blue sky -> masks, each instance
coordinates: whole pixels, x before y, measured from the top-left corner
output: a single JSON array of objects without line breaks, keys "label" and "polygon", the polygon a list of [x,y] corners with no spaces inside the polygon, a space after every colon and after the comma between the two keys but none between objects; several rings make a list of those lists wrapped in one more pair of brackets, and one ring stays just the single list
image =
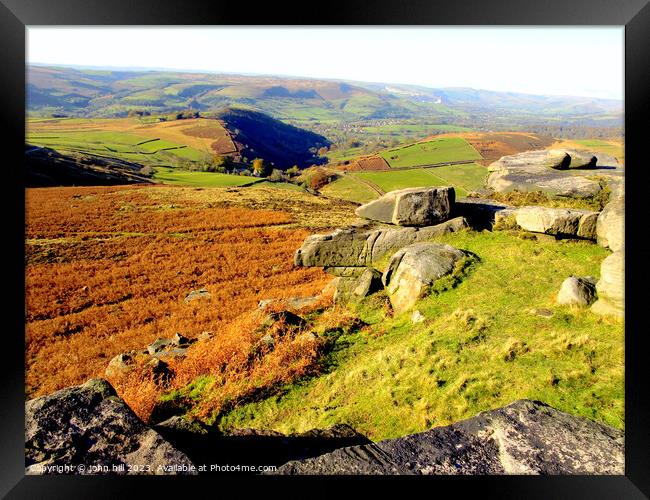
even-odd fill
[{"label": "blue sky", "polygon": [[431,87],[465,87],[536,94],[586,96],[622,99],[624,86],[624,27],[393,27],[298,28],[276,27],[128,27],[124,28],[92,27],[39,27],[27,29],[27,62],[38,63],[93,66],[168,68],[172,69],[301,76],[392,83],[416,84]]}]

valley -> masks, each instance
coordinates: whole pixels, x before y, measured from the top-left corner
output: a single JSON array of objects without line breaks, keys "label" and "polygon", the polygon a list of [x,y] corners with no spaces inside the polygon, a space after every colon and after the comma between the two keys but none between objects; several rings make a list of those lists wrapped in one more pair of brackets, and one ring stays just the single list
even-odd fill
[{"label": "valley", "polygon": [[[521,422],[538,414],[570,429],[580,421],[619,460],[624,421],[623,229],[625,160],[621,102],[607,99],[542,96],[471,89],[255,75],[81,68],[31,65],[27,78],[25,267],[26,275],[25,399],[33,422],[45,401],[64,405],[90,397],[87,407],[119,404],[120,425],[156,434],[182,463],[214,458],[213,441],[238,454],[266,440],[269,462],[291,471],[320,464],[318,456],[346,445],[390,447],[386,439],[412,439],[464,425],[463,421],[512,411]],[[517,472],[496,441],[482,433],[477,438],[500,452],[479,471]],[[33,439],[30,466],[45,463],[39,439]],[[534,449],[540,442],[535,432],[516,424]],[[581,460],[566,459],[557,470],[569,470]],[[93,407],[99,418],[115,418]],[[45,424],[33,425],[37,436]]]}]

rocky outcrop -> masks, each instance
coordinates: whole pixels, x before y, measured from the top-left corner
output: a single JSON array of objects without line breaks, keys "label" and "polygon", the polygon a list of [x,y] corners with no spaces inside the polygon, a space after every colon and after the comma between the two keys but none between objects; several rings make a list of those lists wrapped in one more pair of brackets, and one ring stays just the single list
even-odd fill
[{"label": "rocky outcrop", "polygon": [[613,253],[603,260],[601,267],[601,275],[596,287],[598,299],[592,306],[591,310],[596,314],[622,317],[624,314],[624,278],[625,270],[624,255],[625,247],[623,246],[619,250]]},{"label": "rocky outcrop", "polygon": [[533,232],[548,234],[561,237],[569,237],[591,239],[596,239],[596,224],[599,213],[585,210],[553,208],[535,206],[533,207],[524,207],[518,208],[515,212],[516,222],[522,229]]},{"label": "rocky outcrop", "polygon": [[468,227],[466,222],[461,216],[433,226],[422,227],[386,228],[366,231],[353,228],[337,230],[327,235],[314,235],[307,237],[293,259],[296,266],[333,268],[358,267],[367,267],[371,266],[387,254],[394,252],[407,245],[414,243],[428,240],[440,235],[461,230]]},{"label": "rocky outcrop", "polygon": [[416,243],[403,248],[395,253],[391,258],[387,268],[382,277],[382,281],[388,293],[394,311],[400,312],[410,309],[417,301],[428,293],[431,286],[438,280],[444,276],[451,274],[454,270],[457,261],[465,257],[465,253],[449,245],[437,243]]},{"label": "rocky outcrop", "polygon": [[471,227],[478,230],[487,229],[491,230],[503,219],[514,214],[515,208],[499,202],[490,199],[472,198],[461,198],[455,202],[453,215],[457,216],[464,217]]},{"label": "rocky outcrop", "polygon": [[587,475],[624,473],[624,432],[584,418],[570,415],[539,402],[520,400],[506,407],[481,413],[474,417],[448,426],[434,428],[426,432],[372,444],[342,448],[318,457],[290,462],[267,474],[353,474],[464,475],[498,474]]},{"label": "rocky outcrop", "polygon": [[334,295],[334,301],[337,303],[350,303],[357,302],[365,297],[382,289],[381,273],[375,269],[369,267],[367,268],[353,268],[361,271],[357,276],[339,277],[338,279],[336,291]]},{"label": "rocky outcrop", "polygon": [[92,379],[82,385],[68,388],[25,402],[25,457],[27,474],[196,474],[196,469],[190,459],[142,422],[116,393],[109,383],[101,379]]},{"label": "rocky outcrop", "polygon": [[420,188],[410,188],[392,191],[379,198],[357,208],[355,212],[358,216],[375,221],[403,226],[429,226],[448,220],[455,200],[455,192],[453,187],[424,187]]},{"label": "rocky outcrop", "polygon": [[618,251],[624,246],[624,233],[625,201],[624,197],[620,196],[612,199],[605,207],[598,217],[596,226],[597,240],[599,245],[610,248],[613,251]]},{"label": "rocky outcrop", "polygon": [[597,281],[594,277],[580,277],[572,276],[563,281],[557,297],[558,304],[566,305],[589,306],[597,299],[596,285]]},{"label": "rocky outcrop", "polygon": [[[544,151],[531,151],[503,157],[491,164],[488,168],[489,174],[486,181],[487,187],[497,192],[522,191],[542,191],[551,195],[580,198],[586,198],[595,196],[603,189],[596,175],[613,181],[623,176],[623,171],[618,164],[612,164],[613,158],[604,155],[566,150],[546,150]],[[576,158],[574,164],[581,168],[570,168],[571,162],[566,160],[571,157],[571,153]],[[597,157],[595,166],[592,157]]]}]

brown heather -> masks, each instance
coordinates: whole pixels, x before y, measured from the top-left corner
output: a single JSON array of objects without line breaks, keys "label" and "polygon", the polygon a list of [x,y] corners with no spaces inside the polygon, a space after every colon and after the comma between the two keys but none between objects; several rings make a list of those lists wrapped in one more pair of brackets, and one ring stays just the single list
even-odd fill
[{"label": "brown heather", "polygon": [[[250,358],[259,316],[243,314],[255,309],[259,299],[316,295],[331,278],[319,269],[293,268],[292,255],[310,231],[296,225],[293,211],[250,209],[224,202],[218,195],[224,190],[201,190],[196,200],[180,187],[176,198],[173,188],[144,187],[74,188],[27,189],[26,198],[26,395],[31,398],[102,375],[110,359],[121,352],[142,349],[157,338],[171,337],[177,331],[192,339],[205,331],[214,332],[214,338],[191,347],[185,360],[170,363],[174,376],[166,385],[156,385],[146,371],[137,370],[128,377],[112,381],[119,392],[143,419],[147,418],[161,392],[182,387],[201,374],[215,377],[213,398],[200,406],[205,415],[221,408],[223,404],[299,377],[314,369],[321,343],[312,336],[279,326],[273,331],[275,350]],[[183,303],[188,292],[203,287],[211,293],[211,298]],[[213,195],[216,203],[205,203]]]}]

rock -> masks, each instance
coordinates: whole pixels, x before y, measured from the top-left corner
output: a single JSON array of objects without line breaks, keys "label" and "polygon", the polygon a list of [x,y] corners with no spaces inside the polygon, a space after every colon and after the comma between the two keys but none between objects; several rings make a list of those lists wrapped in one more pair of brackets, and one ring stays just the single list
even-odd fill
[{"label": "rock", "polygon": [[573,150],[567,150],[566,153],[571,157],[569,168],[573,169],[576,168],[582,168],[584,169],[595,168],[598,160],[597,156],[593,153],[585,151]]},{"label": "rock", "polygon": [[383,288],[381,278],[382,276],[380,272],[372,268],[366,268],[363,274],[357,279],[355,289],[353,290],[354,296],[363,297],[380,290]]},{"label": "rock", "polygon": [[171,375],[167,363],[166,363],[157,357],[154,357],[144,365],[143,369],[143,373],[148,373],[153,379],[157,383],[163,383],[167,381]]},{"label": "rock", "polygon": [[328,273],[338,277],[351,278],[357,278],[361,276],[365,271],[366,267],[338,266],[332,266],[330,267],[325,267],[323,270]]},{"label": "rock", "polygon": [[370,233],[367,241],[366,254],[369,258],[369,265],[377,262],[387,255],[389,255],[400,249],[413,243],[424,242],[431,240],[441,235],[460,231],[468,228],[467,221],[462,217],[457,217],[441,224],[417,228],[412,227],[399,229],[377,230]]},{"label": "rock", "polygon": [[198,420],[189,420],[183,416],[175,415],[164,421],[153,425],[153,429],[163,435],[170,434],[184,433],[201,434],[203,435],[209,432],[207,427],[203,423]]},{"label": "rock", "polygon": [[171,339],[171,344],[175,346],[182,347],[186,347],[197,341],[194,339],[190,339],[184,336],[178,332],[176,332],[174,336]]},{"label": "rock", "polygon": [[204,298],[211,298],[211,294],[204,288],[200,288],[202,289],[191,291],[185,298],[183,302],[188,303],[194,300]]},{"label": "rock", "polygon": [[423,322],[427,319],[426,318],[419,310],[415,310],[411,316],[411,322],[415,324]]},{"label": "rock", "polygon": [[[80,386],[70,387],[26,402],[25,439],[26,474],[180,474],[196,474],[196,468],[186,455],[174,447],[156,432],[145,425],[117,395],[109,383],[101,379],[92,379]],[[44,470],[46,466],[71,468],[67,472],[55,469]],[[129,466],[145,466],[149,466],[148,470],[129,470]]]},{"label": "rock", "polygon": [[513,168],[534,166],[546,169],[557,169],[562,170],[568,168],[571,161],[570,155],[565,150],[550,149],[542,150],[528,151],[512,155],[504,156],[498,160],[489,165],[488,170],[489,172]]},{"label": "rock", "polygon": [[210,339],[213,338],[214,334],[213,332],[209,331],[203,331],[197,338],[198,341],[205,341]]},{"label": "rock", "polygon": [[369,444],[342,448],[317,457],[289,462],[266,474],[366,474],[447,475],[517,474],[566,475],[624,474],[624,431],[562,412],[540,402],[520,400],[502,408],[480,413],[475,417],[446,426],[434,428],[426,432]]},{"label": "rock", "polygon": [[264,314],[260,324],[260,329],[267,329],[280,322],[287,326],[297,328],[303,328],[308,324],[303,318],[288,310],[282,310],[284,311],[270,312]]},{"label": "rock", "polygon": [[358,207],[354,212],[360,217],[381,222],[404,226],[427,226],[439,223],[449,219],[455,198],[455,192],[453,187],[419,187],[398,190],[387,193],[380,198]]},{"label": "rock", "polygon": [[357,302],[365,297],[382,289],[383,287],[380,272],[372,268],[365,268],[359,277],[340,277],[338,283],[334,298],[335,303],[346,303]]},{"label": "rock", "polygon": [[272,305],[280,305],[285,308],[298,310],[315,304],[321,298],[318,296],[314,296],[310,297],[295,297],[275,299],[267,299],[261,300],[258,304],[258,309],[265,310]]},{"label": "rock", "polygon": [[589,306],[597,299],[596,288],[596,279],[591,277],[580,277],[572,276],[564,280],[557,297],[558,304],[568,305]]},{"label": "rock", "polygon": [[150,355],[154,355],[164,350],[173,343],[168,339],[159,338],[147,346],[147,350]]},{"label": "rock", "polygon": [[551,208],[535,206],[518,208],[515,213],[516,222],[522,229],[533,232],[548,234],[564,237],[577,237],[589,239],[595,239],[596,233],[596,222],[598,213],[584,210],[556,208]]},{"label": "rock", "polygon": [[624,246],[624,239],[625,201],[624,197],[618,197],[608,203],[598,217],[596,226],[597,240],[599,245],[610,248],[613,251],[618,251]]},{"label": "rock", "polygon": [[591,310],[597,314],[624,317],[624,276],[625,272],[624,253],[624,245],[621,249],[613,253],[603,260],[601,267],[601,276],[596,286],[596,290],[598,295],[598,300],[592,305]]},{"label": "rock", "polygon": [[[486,182],[487,187],[497,192],[508,192],[516,190],[524,192],[533,191],[541,191],[551,195],[578,198],[586,198],[596,196],[602,189],[600,183],[592,177],[597,175],[607,180],[611,184],[624,176],[623,169],[618,166],[597,166],[591,166],[587,169],[558,170],[553,168],[553,164],[562,167],[561,155],[567,151],[552,150],[548,151],[531,151],[503,157],[491,164],[488,168],[489,173]],[[580,151],[580,159],[577,160],[579,165],[586,162],[586,154]],[[597,153],[596,157],[603,156]]]},{"label": "rock", "polygon": [[129,371],[133,368],[133,363],[138,351],[130,351],[130,352],[118,354],[118,355],[111,359],[105,371],[105,376],[108,378],[112,378],[121,374],[125,373]]},{"label": "rock", "polygon": [[371,267],[384,256],[412,243],[429,240],[440,235],[458,231],[468,227],[466,221],[461,217],[457,217],[441,224],[418,228],[412,227],[396,229],[380,229],[369,231],[359,231],[355,229],[340,229],[327,235],[314,235],[307,237],[300,248],[296,251],[294,262],[296,266],[313,267],[323,267],[333,274],[345,277],[349,277],[358,273],[349,268],[360,268]]},{"label": "rock", "polygon": [[532,308],[534,309],[530,309],[529,314],[545,318],[551,318],[554,316],[554,312],[552,310],[545,308]]},{"label": "rock", "polygon": [[490,199],[468,198],[470,197],[457,200],[454,206],[454,215],[464,217],[472,228],[477,230],[488,229],[492,229],[497,225],[499,221],[513,213],[514,208],[502,203]]},{"label": "rock", "polygon": [[382,281],[387,290],[393,309],[397,312],[405,311],[414,305],[417,301],[428,293],[432,284],[440,278],[453,272],[456,262],[464,257],[465,253],[449,245],[437,243],[416,243],[401,249],[392,256],[387,268],[382,277]]}]

